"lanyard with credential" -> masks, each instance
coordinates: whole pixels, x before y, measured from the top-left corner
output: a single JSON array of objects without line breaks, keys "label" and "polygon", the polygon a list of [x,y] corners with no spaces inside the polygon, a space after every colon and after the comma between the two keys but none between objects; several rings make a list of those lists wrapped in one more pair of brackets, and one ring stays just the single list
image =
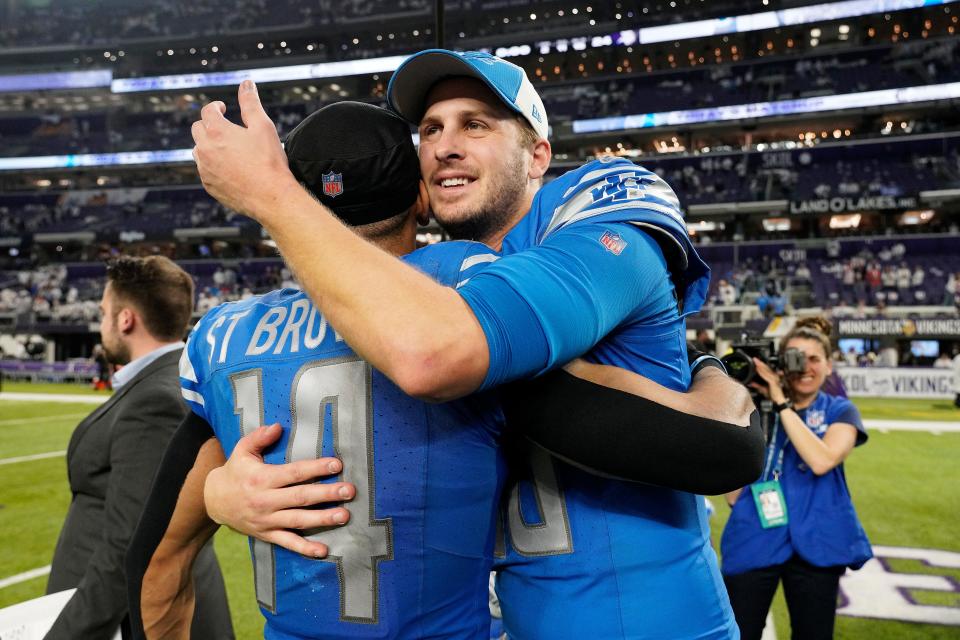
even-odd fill
[{"label": "lanyard with credential", "polygon": [[[781,447],[777,447],[777,440],[780,425],[779,416],[775,421],[766,459],[762,479],[767,482],[772,472],[773,480],[778,480],[782,473],[784,454],[787,443],[785,440]],[[774,457],[776,457],[776,466],[772,468]]]},{"label": "lanyard with credential", "polygon": [[[779,480],[782,473],[784,454],[787,442],[778,447],[777,439],[779,434],[779,416],[775,422],[761,481],[755,483],[750,487],[761,526],[765,529],[783,526],[788,523],[786,504]],[[776,457],[776,466],[772,465]]]}]

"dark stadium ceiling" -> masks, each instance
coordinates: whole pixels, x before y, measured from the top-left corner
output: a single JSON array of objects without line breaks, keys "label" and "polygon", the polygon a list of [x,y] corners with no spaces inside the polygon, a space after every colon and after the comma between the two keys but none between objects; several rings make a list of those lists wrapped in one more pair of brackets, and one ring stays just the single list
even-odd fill
[{"label": "dark stadium ceiling", "polygon": [[[588,47],[578,50],[512,57],[540,82],[543,93],[568,93],[592,81],[637,84],[690,84],[690,72],[723,73],[767,61],[791,61],[817,55],[828,57],[847,51],[911,51],[911,44],[956,39],[957,10],[942,6],[887,14],[875,14],[851,20],[811,23],[792,29],[773,29],[632,47]],[[753,120],[597,134],[593,136],[571,135],[567,114],[550,112],[558,160],[573,162],[598,153],[640,154],[650,156],[765,148],[785,148],[873,136],[910,134],[899,126],[930,118],[957,127],[949,102],[877,109],[875,113],[803,115],[781,119]],[[155,91],[121,96],[104,89],[61,91],[0,93],[0,111],[10,114],[43,112],[70,115],[123,113],[127,115],[178,114],[214,98],[233,103],[233,87],[211,87],[196,91]],[[268,38],[261,33],[235,33],[230,41],[219,38],[216,53],[210,45],[180,49],[142,39],[143,58],[129,48],[98,49],[101,61],[115,55],[118,61],[109,65],[118,70],[122,64],[147,64],[139,73],[145,73],[157,58],[180,72],[210,53],[223,54],[228,42],[255,47],[259,41],[274,52],[265,58],[272,65],[318,60],[319,52],[302,58],[282,51],[295,46],[295,39]],[[308,109],[343,98],[381,102],[388,74],[365,75],[270,84],[260,88],[266,103],[274,105],[301,105]],[[630,27],[655,24],[685,22],[685,16],[715,17],[723,6],[734,7],[737,13],[795,6],[811,6],[810,2],[776,3],[680,3],[673,9],[662,3],[646,3],[648,14],[641,13],[645,3],[597,4],[588,15],[599,15],[602,11],[635,12]],[[568,3],[535,3],[537,19],[525,21],[528,32],[537,21],[538,36],[556,41],[564,33],[562,25],[573,13]],[[818,94],[791,95],[789,75],[769,85],[765,100]],[[360,43],[343,55],[384,55],[399,46],[387,36],[376,45],[383,48],[368,52]],[[506,3],[462,3],[458,7],[482,5],[498,17],[517,10]],[[78,49],[61,48],[29,55],[32,61]],[[222,69],[252,67],[252,61],[228,63],[220,60]],[[350,24],[359,30],[381,24],[362,18]],[[102,168],[132,177],[130,169]],[[0,55],[0,62],[13,60],[9,51]],[[743,79],[757,86],[753,73]],[[74,169],[63,173],[98,171]],[[577,15],[586,13],[584,2]],[[30,71],[46,68],[40,63]],[[183,179],[177,171],[172,179]]]}]

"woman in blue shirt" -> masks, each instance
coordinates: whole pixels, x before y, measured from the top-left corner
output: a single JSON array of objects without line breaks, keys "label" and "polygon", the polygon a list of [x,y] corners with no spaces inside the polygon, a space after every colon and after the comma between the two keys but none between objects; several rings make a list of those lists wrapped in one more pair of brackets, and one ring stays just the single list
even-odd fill
[{"label": "woman in blue shirt", "polygon": [[788,375],[785,380],[763,362],[754,359],[758,374],[766,384],[753,383],[753,387],[773,402],[777,419],[770,435],[763,475],[748,488],[726,495],[733,511],[721,538],[722,571],[743,640],[760,639],[767,613],[778,584],[782,579],[792,627],[792,638],[832,639],[839,581],[846,567],[859,568],[872,556],[870,545],[855,512],[846,483],[842,463],[852,450],[868,438],[857,409],[849,400],[824,393],[821,388],[831,373],[830,324],[824,317],[800,320],[781,342],[781,353],[792,348],[804,353],[806,365],[802,373]]}]

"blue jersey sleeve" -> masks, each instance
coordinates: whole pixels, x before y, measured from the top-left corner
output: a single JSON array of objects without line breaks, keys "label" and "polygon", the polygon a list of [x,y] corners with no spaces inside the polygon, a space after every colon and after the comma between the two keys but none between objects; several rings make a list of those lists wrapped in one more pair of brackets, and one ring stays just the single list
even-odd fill
[{"label": "blue jersey sleeve", "polygon": [[470,241],[449,241],[423,247],[403,257],[404,261],[420,270],[444,286],[459,287],[465,284],[474,275],[499,258],[498,254],[482,243]]},{"label": "blue jersey sleeve", "polygon": [[865,427],[862,422],[861,416],[856,406],[849,400],[845,398],[836,398],[834,402],[830,408],[830,412],[827,418],[829,424],[838,423],[843,423],[852,425],[857,429],[856,446],[859,446],[867,441],[868,435]]},{"label": "blue jersey sleeve", "polygon": [[557,231],[538,246],[501,259],[471,278],[459,291],[478,319],[486,336],[490,353],[490,366],[481,388],[491,388],[504,382],[542,373],[586,352],[638,309],[675,304],[674,292],[664,256],[655,240],[636,226],[626,223],[580,223]]},{"label": "blue jersey sleeve", "polygon": [[179,372],[182,397],[191,411],[209,423],[211,422],[208,416],[202,391],[202,382],[205,369],[205,362],[199,350],[202,328],[206,325],[201,318],[190,335],[180,358]]}]

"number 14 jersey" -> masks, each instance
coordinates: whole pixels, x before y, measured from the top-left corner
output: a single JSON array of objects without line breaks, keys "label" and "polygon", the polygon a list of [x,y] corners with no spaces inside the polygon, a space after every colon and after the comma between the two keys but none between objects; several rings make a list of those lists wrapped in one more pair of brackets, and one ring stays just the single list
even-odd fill
[{"label": "number 14 jersey", "polygon": [[[414,400],[358,357],[334,331],[303,292],[287,289],[217,307],[201,319],[188,342],[181,364],[182,392],[191,409],[210,423],[228,456],[241,436],[264,424],[281,423],[283,438],[264,455],[269,464],[336,455],[344,461],[341,479],[356,485],[356,498],[348,504],[352,517],[346,526],[302,532],[328,545],[331,555],[324,560],[311,559],[251,538],[256,596],[266,619],[266,638],[489,638],[488,586],[493,541],[495,504],[504,474],[498,444],[503,415],[491,394],[480,394],[441,406]],[[496,257],[477,243],[454,242],[425,247],[405,259],[444,285],[454,286]]]}]

